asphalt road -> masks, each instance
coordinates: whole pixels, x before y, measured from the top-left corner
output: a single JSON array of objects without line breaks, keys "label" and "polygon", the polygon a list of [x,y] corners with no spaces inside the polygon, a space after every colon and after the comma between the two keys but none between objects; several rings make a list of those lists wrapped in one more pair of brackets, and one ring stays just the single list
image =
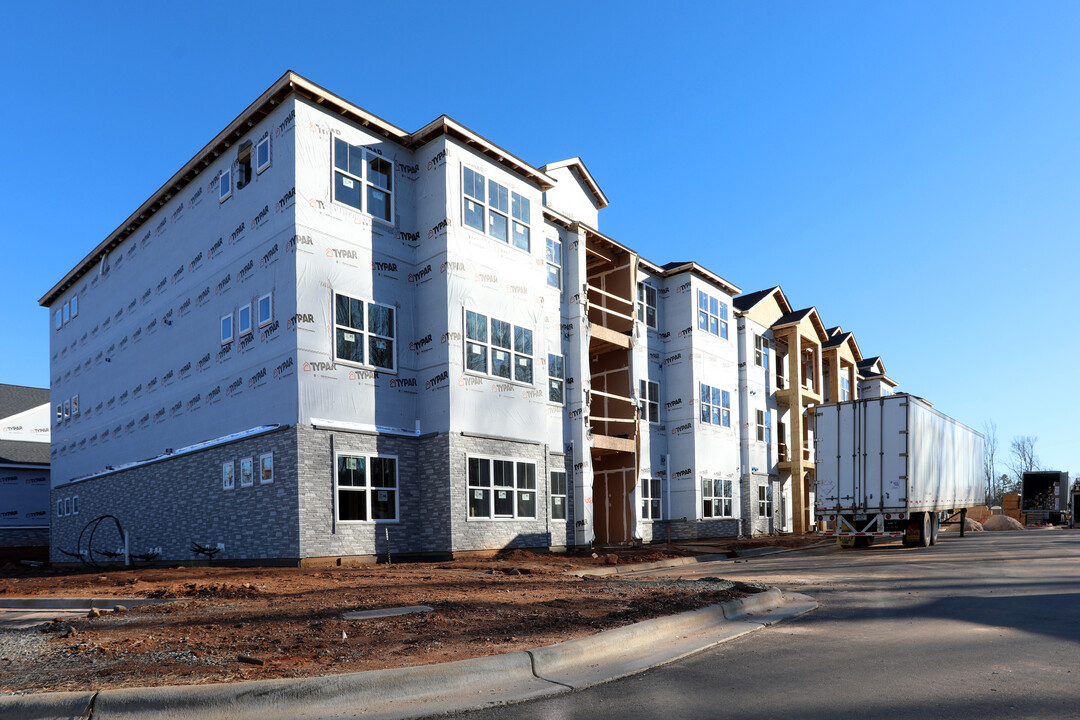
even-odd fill
[{"label": "asphalt road", "polygon": [[933,548],[903,548],[898,542],[865,549],[820,548],[736,562],[724,561],[651,574],[671,577],[717,577],[760,581],[813,596],[823,605],[819,610],[639,675],[555,698],[454,716],[471,720],[495,718],[656,720],[657,716],[684,719],[773,720],[803,718],[899,719],[1080,718],[1080,530],[1031,530],[1026,532],[949,534]]}]

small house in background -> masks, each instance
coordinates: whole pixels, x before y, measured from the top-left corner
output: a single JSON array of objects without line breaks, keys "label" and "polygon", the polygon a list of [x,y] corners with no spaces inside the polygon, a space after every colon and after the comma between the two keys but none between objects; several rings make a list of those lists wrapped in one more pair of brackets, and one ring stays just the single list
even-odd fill
[{"label": "small house in background", "polygon": [[49,540],[50,451],[49,389],[0,384],[0,559],[46,559]]}]

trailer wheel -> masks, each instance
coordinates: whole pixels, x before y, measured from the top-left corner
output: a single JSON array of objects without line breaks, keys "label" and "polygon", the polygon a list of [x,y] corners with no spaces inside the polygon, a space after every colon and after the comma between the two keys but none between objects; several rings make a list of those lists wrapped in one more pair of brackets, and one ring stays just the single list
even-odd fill
[{"label": "trailer wheel", "polygon": [[921,517],[922,515],[920,524],[921,530],[918,542],[918,546],[923,548],[931,546],[931,513],[920,513]]},{"label": "trailer wheel", "polygon": [[931,518],[931,523],[929,545],[936,545],[938,538],[940,518],[937,512],[928,514]]}]

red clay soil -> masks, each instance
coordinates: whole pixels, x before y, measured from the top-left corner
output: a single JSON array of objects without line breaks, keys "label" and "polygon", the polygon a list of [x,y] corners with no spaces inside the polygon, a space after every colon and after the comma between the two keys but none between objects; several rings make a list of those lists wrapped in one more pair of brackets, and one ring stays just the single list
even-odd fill
[{"label": "red clay soil", "polygon": [[[517,550],[484,559],[461,559],[448,562],[316,568],[247,568],[193,567],[59,571],[48,569],[25,571],[8,567],[0,584],[0,606],[4,597],[119,597],[169,600],[73,620],[58,620],[33,630],[0,630],[0,692],[29,692],[206,683],[256,679],[300,677],[435,663],[540,647],[655,617],[687,611],[742,596],[740,589],[699,582],[628,583],[615,578],[579,578],[566,572],[613,563],[636,564],[703,552],[737,553],[740,548],[770,544],[795,547],[818,541],[813,535],[694,545],[692,549],[664,546],[600,550],[596,553],[540,554]],[[364,620],[344,620],[342,612],[426,604],[433,612]]]}]

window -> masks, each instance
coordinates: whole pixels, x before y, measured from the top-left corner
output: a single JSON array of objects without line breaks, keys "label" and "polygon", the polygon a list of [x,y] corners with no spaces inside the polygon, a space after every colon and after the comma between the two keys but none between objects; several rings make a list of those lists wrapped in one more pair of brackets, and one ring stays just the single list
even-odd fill
[{"label": "window", "polygon": [[463,224],[486,234],[497,239],[529,252],[531,246],[530,233],[530,201],[502,185],[467,167],[463,167]]},{"label": "window", "polygon": [[63,325],[62,314],[62,310],[58,309],[55,314],[55,329],[57,330],[61,329]]},{"label": "window", "polygon": [[548,238],[546,242],[547,284],[550,286],[561,289],[562,285],[562,243],[560,240]]},{"label": "window", "polygon": [[66,498],[64,502],[64,515],[69,517],[72,513],[72,502],[71,498]]},{"label": "window", "polygon": [[768,356],[769,343],[768,339],[755,334],[755,365],[764,368],[767,372],[769,369],[769,354]]},{"label": "window", "polygon": [[703,517],[710,518],[732,517],[732,484],[731,480],[704,478],[702,482],[703,510]]},{"label": "window", "polygon": [[550,476],[551,516],[553,520],[566,520],[567,516],[567,483],[565,471],[551,471]]},{"label": "window", "polygon": [[237,165],[236,189],[241,189],[247,186],[251,182],[252,142],[249,140],[243,142],[238,150]]},{"label": "window", "polygon": [[769,485],[763,485],[758,487],[758,517],[772,517],[772,487],[770,483]]},{"label": "window", "polygon": [[555,403],[564,404],[565,400],[564,359],[561,355],[548,354],[548,360],[549,394],[549,401]]},{"label": "window", "polygon": [[641,489],[642,515],[642,519],[647,520],[656,520],[662,518],[661,505],[661,480],[658,478],[643,478],[640,483]]},{"label": "window", "polygon": [[63,420],[63,405],[64,404],[60,403],[56,405],[56,419],[58,422]]},{"label": "window", "polygon": [[70,315],[73,320],[78,314],[78,296],[74,295],[70,301]]},{"label": "window", "polygon": [[220,321],[221,333],[221,344],[226,344],[232,342],[234,338],[233,329],[233,317],[231,313],[228,315],[222,316]]},{"label": "window", "polygon": [[730,395],[728,391],[701,384],[700,389],[700,414],[701,422],[730,427]]},{"label": "window", "polygon": [[334,200],[387,222],[392,222],[392,163],[367,148],[348,144],[339,138],[334,138]]},{"label": "window", "polygon": [[850,379],[847,377],[840,377],[840,402],[851,400],[850,385]]},{"label": "window", "polygon": [[252,332],[252,310],[250,303],[240,307],[238,314],[238,333],[241,337]]},{"label": "window", "polygon": [[253,468],[253,458],[250,457],[241,459],[240,466],[240,487],[250,487],[254,485]]},{"label": "window", "polygon": [[760,410],[756,410],[757,441],[769,442],[770,437],[769,420],[769,413]]},{"label": "window", "polygon": [[[397,369],[394,349],[395,337],[395,308],[370,302],[366,303],[366,325],[365,320],[365,302],[342,294],[335,294],[335,359],[390,371]],[[365,347],[368,356],[365,361]]]},{"label": "window", "polygon": [[73,496],[72,501],[72,515],[79,515],[79,496]]},{"label": "window", "polygon": [[79,416],[79,397],[80,396],[76,395],[71,398],[71,413],[72,417]]},{"label": "window", "polygon": [[223,202],[232,196],[232,175],[231,168],[227,168],[222,171],[219,177],[219,202]]},{"label": "window", "polygon": [[64,504],[62,499],[58,499],[57,502],[56,517],[63,517],[63,506]]},{"label": "window", "polygon": [[637,286],[638,294],[637,317],[638,320],[645,323],[650,328],[657,329],[657,292],[655,288],[643,282],[639,282]]},{"label": "window", "polygon": [[528,384],[533,384],[532,335],[531,330],[471,311],[466,310],[465,325],[465,366],[467,370]]},{"label": "window", "polygon": [[273,468],[273,453],[268,453],[260,455],[260,484],[267,484],[272,483],[274,479]]},{"label": "window", "polygon": [[337,455],[337,480],[338,520],[343,522],[360,521],[394,521],[398,520],[397,491],[397,458],[354,455]]},{"label": "window", "polygon": [[65,400],[63,406],[63,415],[65,420],[70,419],[71,415],[71,400]]},{"label": "window", "polygon": [[659,410],[659,398],[658,383],[643,380],[639,380],[640,391],[640,395],[639,399],[641,411],[641,419],[653,423],[660,423]]},{"label": "window", "polygon": [[257,143],[256,148],[256,173],[260,174],[270,166],[271,159],[270,156],[270,137],[266,136]]},{"label": "window", "polygon": [[536,518],[536,465],[530,462],[470,457],[468,461],[468,510],[470,518]]},{"label": "window", "polygon": [[258,326],[261,328],[270,323],[272,319],[272,298],[271,294],[262,295],[258,300]]},{"label": "window", "polygon": [[728,337],[728,326],[727,322],[728,314],[727,304],[701,291],[698,291],[698,325],[700,329],[725,339]]},{"label": "window", "polygon": [[62,310],[63,314],[63,324],[65,325],[69,322],[71,318],[70,311],[70,301],[64,303]]},{"label": "window", "polygon": [[222,486],[223,490],[232,490],[234,487],[234,463],[230,461],[222,464]]}]

